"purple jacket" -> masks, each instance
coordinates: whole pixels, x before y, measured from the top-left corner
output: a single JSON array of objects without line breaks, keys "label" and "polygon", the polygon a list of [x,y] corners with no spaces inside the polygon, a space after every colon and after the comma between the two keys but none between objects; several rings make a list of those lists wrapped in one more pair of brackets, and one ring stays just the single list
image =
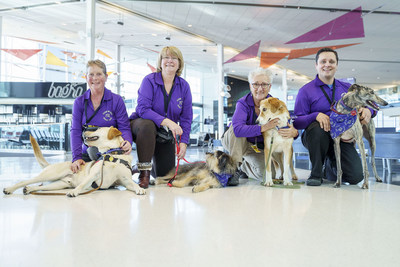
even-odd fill
[{"label": "purple jacket", "polygon": [[[104,95],[100,108],[96,115],[92,118],[88,124],[93,126],[106,127],[113,126],[119,129],[122,133],[123,138],[131,143],[133,140],[125,104],[121,96],[113,93],[109,90],[105,88]],[[74,100],[72,116],[71,137],[72,161],[82,158],[82,153],[85,153],[87,149],[82,140],[82,133],[83,125],[86,124],[85,107],[85,100],[87,100],[87,120],[94,114],[94,108],[90,98],[90,89]]]},{"label": "purple jacket", "polygon": [[[320,87],[321,85],[331,100],[332,96],[332,89],[327,85],[320,80],[317,75],[315,79],[311,81],[302,87],[299,91],[296,98],[294,110],[295,119],[293,124],[296,129],[304,129],[314,121],[319,113],[323,113],[329,116],[331,112],[330,107],[331,106]],[[347,93],[348,90],[351,85],[348,83],[340,81],[336,79],[334,80],[335,90],[335,100],[338,101],[343,93]],[[371,109],[370,108],[373,117],[377,114]]]},{"label": "purple jacket", "polygon": [[189,144],[191,125],[193,118],[192,101],[192,97],[189,84],[182,78],[176,75],[173,86],[173,90],[167,112],[167,116],[165,115],[164,106],[164,100],[163,87],[164,85],[161,72],[151,73],[144,78],[138,92],[138,98],[136,112],[132,113],[129,119],[133,119],[140,118],[152,120],[159,128],[162,121],[166,118],[170,119],[181,126],[183,133],[181,137],[181,142]]},{"label": "purple jacket", "polygon": [[[263,139],[261,131],[261,126],[255,123],[257,116],[255,112],[255,106],[253,98],[251,92],[241,98],[237,101],[236,108],[234,113],[232,119],[233,130],[236,137],[247,137],[247,140],[252,143],[258,142],[263,142]],[[270,97],[272,96],[268,94],[266,98]]]}]

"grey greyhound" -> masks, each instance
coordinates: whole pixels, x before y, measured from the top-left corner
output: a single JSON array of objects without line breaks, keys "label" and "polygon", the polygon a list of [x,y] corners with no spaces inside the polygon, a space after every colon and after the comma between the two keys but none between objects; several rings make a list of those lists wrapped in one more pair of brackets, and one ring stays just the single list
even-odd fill
[{"label": "grey greyhound", "polygon": [[360,124],[358,109],[362,107],[369,107],[378,112],[379,108],[378,104],[384,106],[388,104],[385,100],[376,95],[373,89],[356,84],[353,84],[349,89],[347,93],[343,95],[340,100],[333,104],[331,108],[332,112],[330,116],[331,129],[331,133],[334,143],[334,148],[337,166],[337,180],[334,187],[340,187],[342,180],[342,173],[340,155],[340,141],[351,142],[356,141],[360,150],[362,162],[364,178],[362,189],[368,189],[369,184],[368,182],[369,174],[367,164],[364,144],[362,140],[363,136],[368,140],[371,151],[372,167],[377,182],[382,182],[381,178],[378,176],[375,165],[375,152],[376,148],[375,137],[375,125],[373,120],[371,119],[369,123],[365,125]]}]

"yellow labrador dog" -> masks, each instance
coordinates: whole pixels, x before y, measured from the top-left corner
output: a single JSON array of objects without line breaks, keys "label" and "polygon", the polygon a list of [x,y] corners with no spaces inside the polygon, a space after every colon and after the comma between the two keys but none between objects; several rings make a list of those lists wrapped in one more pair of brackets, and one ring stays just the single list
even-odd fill
[{"label": "yellow labrador dog", "polygon": [[[50,164],[44,159],[39,146],[35,139],[31,136],[31,141],[35,156],[38,162],[44,169],[39,175],[32,179],[18,183],[11,187],[6,188],[2,191],[6,194],[11,194],[18,188],[24,187],[24,194],[28,194],[32,192],[64,189],[69,188],[74,188],[66,194],[70,197],[75,197],[95,187],[100,187],[102,189],[107,189],[112,186],[118,185],[122,185],[139,195],[145,194],[145,190],[139,187],[139,185],[133,182],[132,178],[131,167],[132,155],[116,154],[112,150],[120,147],[121,143],[124,141],[119,130],[113,127],[96,127],[96,129],[83,132],[84,143],[90,147],[97,147],[102,156],[96,161],[89,162],[81,166],[81,170],[77,173],[73,173],[70,168],[71,162],[65,162]],[[28,186],[28,185],[47,181],[52,182],[44,185]]]},{"label": "yellow labrador dog", "polygon": [[276,128],[263,132],[265,161],[266,169],[264,186],[273,186],[271,165],[273,160],[279,163],[283,178],[283,185],[292,185],[289,169],[291,170],[293,179],[297,180],[297,176],[294,171],[292,159],[293,151],[292,145],[294,140],[293,138],[284,138],[278,134],[278,128],[286,127],[290,118],[290,115],[286,106],[285,103],[276,98],[270,97],[260,102],[260,113],[257,119],[260,124],[264,124],[273,119],[279,118],[279,122]]}]

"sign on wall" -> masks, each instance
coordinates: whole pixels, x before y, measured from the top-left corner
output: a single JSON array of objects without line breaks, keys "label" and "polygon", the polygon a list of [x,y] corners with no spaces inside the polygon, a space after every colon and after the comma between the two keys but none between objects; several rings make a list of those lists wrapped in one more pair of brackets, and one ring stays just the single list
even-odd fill
[{"label": "sign on wall", "polygon": [[87,83],[77,83],[55,82],[0,82],[0,98],[39,98],[62,99],[74,99],[83,94],[87,89]]}]

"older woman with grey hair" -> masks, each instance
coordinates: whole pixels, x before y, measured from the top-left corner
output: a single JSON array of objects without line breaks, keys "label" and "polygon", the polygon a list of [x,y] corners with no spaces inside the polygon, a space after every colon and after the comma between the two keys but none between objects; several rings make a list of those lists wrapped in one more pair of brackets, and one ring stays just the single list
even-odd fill
[{"label": "older woman with grey hair", "polygon": [[[236,173],[229,181],[228,185],[237,185],[239,182],[239,178],[243,178],[252,177],[258,179],[262,179],[265,171],[265,165],[263,149],[264,149],[264,143],[262,133],[277,126],[279,118],[274,119],[263,125],[257,125],[256,120],[260,112],[260,102],[265,99],[272,96],[269,93],[272,82],[272,73],[266,69],[258,68],[250,71],[248,77],[250,92],[238,100],[236,105],[236,109],[232,118],[232,122],[229,128],[224,134],[222,138],[222,145],[230,154],[237,163],[238,168]],[[289,128],[285,128],[278,131],[281,136],[288,138],[293,138],[298,136],[298,132],[291,124]]]}]

